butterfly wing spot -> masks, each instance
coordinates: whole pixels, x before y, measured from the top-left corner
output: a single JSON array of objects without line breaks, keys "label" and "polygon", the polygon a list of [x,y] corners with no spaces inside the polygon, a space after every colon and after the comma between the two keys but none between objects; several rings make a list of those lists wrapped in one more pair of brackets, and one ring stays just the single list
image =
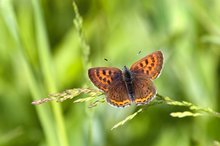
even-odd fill
[{"label": "butterfly wing spot", "polygon": [[111,70],[109,70],[108,73],[110,76],[112,74]]},{"label": "butterfly wing spot", "polygon": [[155,59],[153,59],[157,57],[156,56],[154,53],[151,58],[151,61],[154,62],[155,62]]},{"label": "butterfly wing spot", "polygon": [[146,59],[145,62],[145,64],[148,64],[148,59]]},{"label": "butterfly wing spot", "polygon": [[100,76],[98,76],[100,81],[101,79],[102,81],[102,77]]},{"label": "butterfly wing spot", "polygon": [[149,72],[150,71],[146,70],[146,74],[149,74]]},{"label": "butterfly wing spot", "polygon": [[104,70],[102,70],[102,74],[105,75],[106,75],[106,71]]},{"label": "butterfly wing spot", "polygon": [[143,67],[145,65],[142,63],[140,63],[140,67]]}]

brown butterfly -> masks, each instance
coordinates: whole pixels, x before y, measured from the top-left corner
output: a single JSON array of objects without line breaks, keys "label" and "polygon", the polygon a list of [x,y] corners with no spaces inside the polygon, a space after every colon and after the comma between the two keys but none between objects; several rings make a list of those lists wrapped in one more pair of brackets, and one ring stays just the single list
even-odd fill
[{"label": "brown butterfly", "polygon": [[93,83],[96,86],[100,89],[105,92],[106,96],[107,102],[114,106],[120,107],[124,107],[130,105],[133,101],[137,105],[147,104],[155,97],[156,93],[156,89],[153,84],[152,80],[156,79],[160,74],[163,64],[163,55],[161,51],[156,51],[134,63],[130,68],[130,71],[125,65],[122,72],[119,68],[109,67],[101,67],[91,68],[87,71],[90,79]]}]

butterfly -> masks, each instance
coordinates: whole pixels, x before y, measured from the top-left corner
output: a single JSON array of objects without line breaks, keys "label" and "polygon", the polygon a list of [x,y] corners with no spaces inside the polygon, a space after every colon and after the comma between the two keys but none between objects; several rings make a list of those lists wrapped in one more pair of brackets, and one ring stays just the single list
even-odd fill
[{"label": "butterfly", "polygon": [[133,64],[129,70],[126,66],[121,70],[114,67],[100,67],[90,68],[88,71],[88,75],[93,84],[103,91],[106,95],[106,101],[110,104],[117,107],[124,107],[130,105],[134,103],[137,105],[141,105],[149,103],[156,95],[156,89],[152,81],[157,78],[160,74],[163,66],[163,53],[160,51],[156,51],[146,56]]}]

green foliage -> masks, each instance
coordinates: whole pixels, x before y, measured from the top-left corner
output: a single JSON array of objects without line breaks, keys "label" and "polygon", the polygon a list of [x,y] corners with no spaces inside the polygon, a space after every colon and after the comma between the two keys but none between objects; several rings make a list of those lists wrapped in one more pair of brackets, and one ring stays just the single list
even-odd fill
[{"label": "green foliage", "polygon": [[[95,1],[83,0],[72,2],[72,0],[61,1],[15,0],[0,0],[0,113],[1,117],[0,124],[0,145],[8,146],[41,145],[57,146],[80,145],[93,145],[97,146],[108,145],[150,145],[154,146],[177,145],[218,146],[220,139],[219,132],[220,128],[219,115],[220,108],[219,91],[219,84],[220,78],[219,73],[220,43],[219,39],[220,29],[220,4],[219,0],[207,1],[202,0],[188,1],[165,0],[153,1],[111,1],[99,0]],[[87,76],[87,69],[91,66],[112,66],[120,68],[125,65],[129,66],[140,58],[158,49],[162,50],[165,55],[165,64],[160,78],[154,82],[160,95],[148,105],[143,107],[132,106],[124,109],[116,109],[104,103],[105,99],[100,91],[88,89],[88,86],[92,86]],[[34,106],[30,104],[33,100],[39,103],[54,100],[62,103],[49,102],[39,106]],[[63,90],[61,99],[59,94],[53,94],[45,99],[41,99],[51,93],[55,93]],[[65,99],[71,99],[80,104],[72,104]],[[103,59],[108,58],[108,63]],[[113,125],[114,130],[110,130]],[[140,54],[136,55],[141,50]]]}]

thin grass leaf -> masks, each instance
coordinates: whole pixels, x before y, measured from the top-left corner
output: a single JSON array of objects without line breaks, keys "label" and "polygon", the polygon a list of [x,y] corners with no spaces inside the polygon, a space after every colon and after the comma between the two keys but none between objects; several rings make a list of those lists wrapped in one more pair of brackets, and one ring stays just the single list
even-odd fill
[{"label": "thin grass leaf", "polygon": [[142,108],[140,109],[134,113],[125,118],[125,119],[114,125],[111,129],[112,130],[119,127],[120,126],[124,125],[125,123],[131,120],[138,114],[144,110]]}]

